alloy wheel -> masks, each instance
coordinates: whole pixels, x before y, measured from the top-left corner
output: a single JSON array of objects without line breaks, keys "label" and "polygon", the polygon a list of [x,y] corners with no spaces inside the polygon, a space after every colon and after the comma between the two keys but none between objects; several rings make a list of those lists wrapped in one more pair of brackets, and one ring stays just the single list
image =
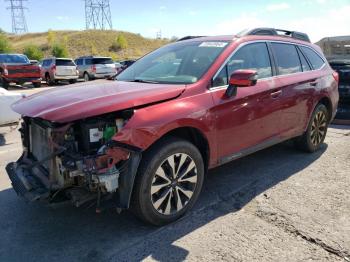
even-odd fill
[{"label": "alloy wheel", "polygon": [[311,143],[315,146],[319,145],[324,139],[326,134],[327,126],[327,118],[326,114],[322,111],[318,111],[320,112],[317,112],[314,118],[312,123],[310,136],[311,140]]},{"label": "alloy wheel", "polygon": [[191,157],[184,153],[178,153],[170,156],[159,166],[154,175],[151,186],[151,199],[154,209],[161,214],[166,215],[171,215],[177,213],[185,207],[191,199],[195,190],[197,182],[197,168],[195,163]]}]

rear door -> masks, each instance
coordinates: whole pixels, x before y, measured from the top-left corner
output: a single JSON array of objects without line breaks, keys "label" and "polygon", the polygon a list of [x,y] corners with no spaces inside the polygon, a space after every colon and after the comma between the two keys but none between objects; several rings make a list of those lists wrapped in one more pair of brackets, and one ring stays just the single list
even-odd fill
[{"label": "rear door", "polygon": [[[211,91],[214,101],[213,113],[216,117],[216,121],[218,154],[222,162],[230,161],[244,152],[273,144],[279,141],[280,118],[281,111],[279,99],[280,91],[278,80],[273,77],[274,73],[266,42],[259,42],[245,45],[237,50],[218,74],[214,77]],[[240,69],[251,69],[257,71],[259,79],[255,86],[238,88],[236,96],[228,98],[224,95],[228,85],[228,77],[235,71]]]},{"label": "rear door", "polygon": [[304,131],[305,124],[308,120],[309,113],[313,104],[313,99],[318,82],[317,73],[312,72],[312,68],[311,66],[297,45],[290,43],[273,42],[270,44],[274,56],[278,78],[282,86],[280,100],[282,108],[281,117],[281,135],[283,139],[285,139],[299,135]]},{"label": "rear door", "polygon": [[115,67],[115,65],[112,59],[110,58],[93,58],[93,63],[96,67],[96,73],[99,74],[112,74],[116,72]]},{"label": "rear door", "polygon": [[76,74],[76,66],[74,62],[70,59],[56,59],[56,75],[61,76],[75,76]]}]

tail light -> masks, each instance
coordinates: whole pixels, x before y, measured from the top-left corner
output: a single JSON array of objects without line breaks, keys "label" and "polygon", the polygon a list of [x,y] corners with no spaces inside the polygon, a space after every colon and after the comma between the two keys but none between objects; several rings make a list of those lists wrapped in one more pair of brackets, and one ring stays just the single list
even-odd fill
[{"label": "tail light", "polygon": [[96,65],[92,65],[91,68],[92,72],[96,73]]},{"label": "tail light", "polygon": [[76,68],[76,75],[79,75],[79,71],[77,65]]},{"label": "tail light", "polygon": [[8,75],[8,70],[5,66],[3,73],[5,74],[3,75]]},{"label": "tail light", "polygon": [[53,71],[56,71],[56,65],[52,65],[50,69]]},{"label": "tail light", "polygon": [[339,74],[335,71],[334,70],[332,74],[337,83],[339,83]]}]

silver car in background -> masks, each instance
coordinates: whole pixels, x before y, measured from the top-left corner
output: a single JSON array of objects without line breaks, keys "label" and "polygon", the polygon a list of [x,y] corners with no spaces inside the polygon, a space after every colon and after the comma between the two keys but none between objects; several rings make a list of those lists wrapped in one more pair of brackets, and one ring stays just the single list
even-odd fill
[{"label": "silver car in background", "polygon": [[77,69],[77,66],[72,59],[68,58],[47,58],[41,61],[41,75],[48,85],[52,85],[62,80],[68,81],[72,84],[76,82],[79,77],[79,73]]},{"label": "silver car in background", "polygon": [[77,65],[79,73],[79,77],[84,79],[84,81],[87,81],[97,79],[111,79],[115,76],[117,72],[115,64],[112,59],[113,58],[107,57],[85,56],[87,57],[81,57],[76,59],[75,62]]}]

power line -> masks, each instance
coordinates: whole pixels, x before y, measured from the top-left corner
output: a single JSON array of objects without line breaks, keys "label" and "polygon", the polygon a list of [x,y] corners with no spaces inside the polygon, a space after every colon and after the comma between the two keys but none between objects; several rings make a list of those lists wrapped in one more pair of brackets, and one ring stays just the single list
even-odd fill
[{"label": "power line", "polygon": [[112,29],[112,21],[111,17],[110,4],[109,0],[85,0],[85,13],[86,25],[86,29],[99,29],[103,30],[108,29]]},{"label": "power line", "polygon": [[15,34],[20,34],[27,33],[28,31],[27,25],[24,13],[24,9],[28,9],[23,6],[23,1],[28,1],[26,0],[4,0],[10,3],[10,5],[7,9],[11,10],[12,22],[12,32]]}]

